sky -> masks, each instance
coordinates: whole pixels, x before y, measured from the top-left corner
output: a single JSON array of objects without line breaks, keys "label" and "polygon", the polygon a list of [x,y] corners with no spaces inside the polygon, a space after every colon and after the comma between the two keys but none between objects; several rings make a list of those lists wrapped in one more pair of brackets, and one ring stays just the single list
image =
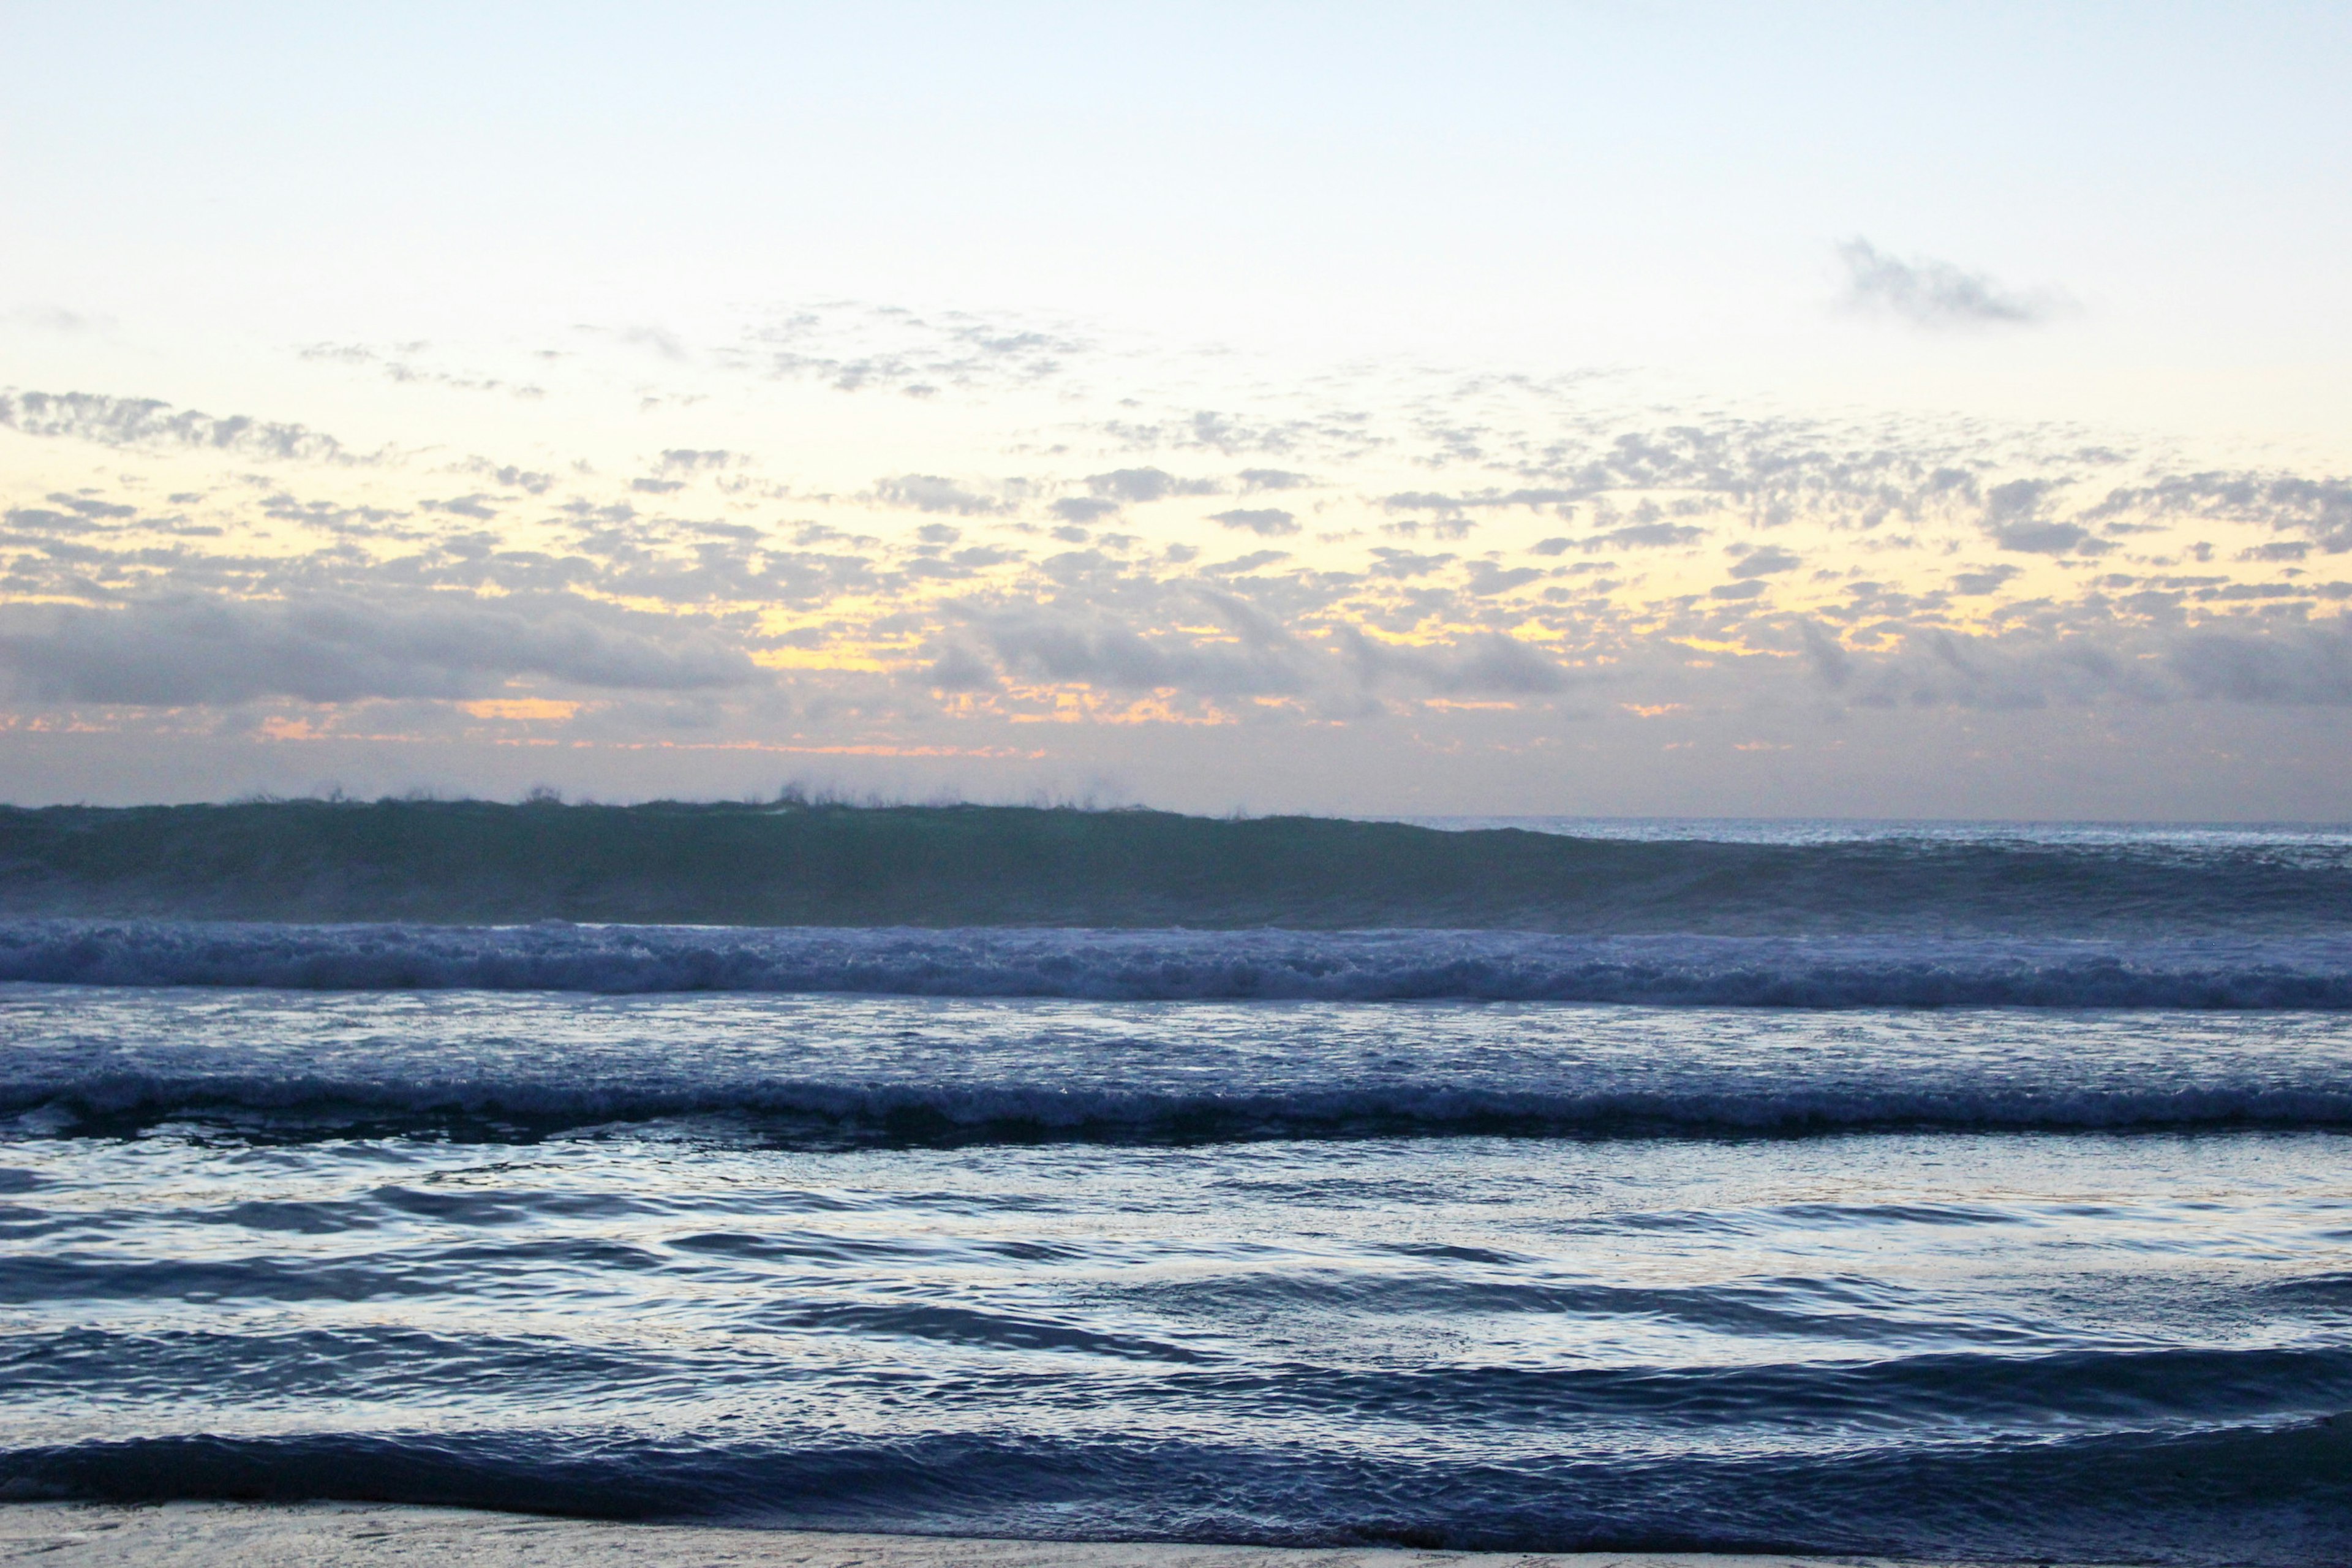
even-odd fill
[{"label": "sky", "polygon": [[744,798],[792,784],[863,798],[1094,801],[1205,811],[2260,820],[2352,819],[2352,10],[2327,5],[1098,5],[155,6],[0,3],[0,800],[118,804],[308,793]]}]

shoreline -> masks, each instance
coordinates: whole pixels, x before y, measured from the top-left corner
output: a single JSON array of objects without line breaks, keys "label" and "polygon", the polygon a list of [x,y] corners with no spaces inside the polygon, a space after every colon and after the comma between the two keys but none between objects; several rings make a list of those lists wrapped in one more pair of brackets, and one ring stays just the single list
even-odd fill
[{"label": "shoreline", "polygon": [[813,1531],[684,1524],[621,1523],[407,1505],[181,1502],[142,1505],[18,1502],[0,1504],[0,1563],[38,1562],[52,1568],[107,1568],[118,1564],[164,1565],[168,1568],[346,1568],[386,1564],[463,1564],[469,1568],[1894,1568],[1898,1560],[1763,1552],[1477,1552],[1404,1548],[1286,1548],[1162,1542],[1080,1542]]}]

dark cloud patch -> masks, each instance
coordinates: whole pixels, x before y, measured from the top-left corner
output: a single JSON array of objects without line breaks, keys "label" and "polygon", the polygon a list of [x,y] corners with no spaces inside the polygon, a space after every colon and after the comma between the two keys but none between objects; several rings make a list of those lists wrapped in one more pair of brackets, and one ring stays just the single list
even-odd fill
[{"label": "dark cloud patch", "polygon": [[2019,574],[2021,569],[2012,564],[2002,563],[1956,574],[1951,580],[1952,592],[1968,596],[1980,596],[1995,593],[2008,581]]},{"label": "dark cloud patch", "polygon": [[1492,561],[1474,561],[1465,567],[1466,585],[1470,593],[1484,596],[1502,594],[1542,579],[1546,574],[1541,569],[1527,567],[1506,568]]},{"label": "dark cloud patch", "polygon": [[413,539],[425,536],[416,529],[391,526],[399,519],[410,515],[404,511],[364,506],[351,506],[321,501],[302,501],[282,491],[265,498],[260,506],[263,515],[276,521],[289,521],[333,533],[360,537],[389,535]]},{"label": "dark cloud patch", "polygon": [[1768,546],[1740,552],[1741,558],[1730,569],[1730,576],[1739,580],[1752,579],[1796,570],[1803,564],[1801,558],[1787,550],[1775,546]]},{"label": "dark cloud patch", "polygon": [[1699,526],[1655,521],[1626,525],[1588,536],[1578,542],[1580,548],[1588,552],[1610,549],[1642,549],[1675,547],[1697,542],[1707,536],[1708,531]]},{"label": "dark cloud patch", "polygon": [[2036,325],[2048,321],[2063,310],[2063,298],[2049,291],[2021,293],[2005,288],[1985,274],[1968,271],[1948,262],[1927,258],[1902,259],[1881,251],[1859,237],[1839,245],[1836,252],[1846,275],[1841,303],[1849,310],[1889,315],[1916,326],[1935,330]]},{"label": "dark cloud patch", "polygon": [[1382,498],[1382,509],[1391,512],[1419,510],[1452,515],[1472,509],[1538,508],[1559,508],[1579,500],[1580,492],[1555,487],[1450,494],[1421,491],[1397,492]]},{"label": "dark cloud patch", "polygon": [[45,499],[54,505],[60,506],[82,518],[101,521],[123,520],[137,516],[137,508],[127,504],[110,502],[87,495],[71,495],[52,491]]},{"label": "dark cloud patch", "polygon": [[422,510],[477,521],[494,521],[499,515],[497,508],[491,504],[490,498],[478,493],[447,500],[424,500],[418,503]]},{"label": "dark cloud patch", "polygon": [[2171,648],[2165,663],[2195,696],[2245,703],[2339,706],[2352,705],[2352,636],[2337,626],[2253,637],[2216,631],[2187,635]]},{"label": "dark cloud patch", "polygon": [[2059,555],[2069,553],[2099,554],[2115,548],[2110,542],[2095,537],[2090,530],[2077,522],[2047,518],[2043,514],[2044,504],[2059,487],[2055,480],[2023,479],[1998,485],[1986,493],[1982,527],[2000,549],[2018,552]]},{"label": "dark cloud patch", "polygon": [[1253,532],[1262,537],[1275,537],[1291,535],[1300,531],[1300,526],[1292,513],[1282,509],[1235,509],[1211,515],[1211,520],[1228,529]]},{"label": "dark cloud patch", "polygon": [[910,474],[877,481],[875,496],[887,505],[929,512],[971,516],[995,515],[1009,510],[1006,503],[940,476]]},{"label": "dark cloud patch", "polygon": [[31,535],[83,534],[112,530],[138,515],[138,508],[103,500],[91,496],[52,492],[44,497],[48,506],[37,508],[13,508],[4,514],[7,526]]},{"label": "dark cloud patch", "polygon": [[940,651],[926,672],[926,683],[933,689],[949,694],[994,689],[1003,684],[995,666],[982,653],[961,642],[950,642]]},{"label": "dark cloud patch", "polygon": [[135,602],[115,609],[19,605],[0,610],[0,664],[36,700],[152,706],[226,705],[279,696],[325,703],[375,698],[466,698],[495,692],[510,678],[529,675],[590,688],[681,690],[743,685],[761,676],[745,655],[701,628],[567,598],[482,600],[442,595],[360,597],[321,594],[279,602],[184,595]]},{"label": "dark cloud patch", "polygon": [[2061,555],[2095,542],[2087,531],[2076,524],[2062,521],[2022,521],[1991,529],[1991,538],[2002,549],[2019,552]]},{"label": "dark cloud patch", "polygon": [[1089,476],[1086,481],[1093,495],[1122,504],[1147,503],[1174,497],[1202,496],[1218,493],[1219,488],[1215,481],[1202,479],[1181,479],[1155,467],[1122,469]]},{"label": "dark cloud patch", "polygon": [[1008,670],[1034,681],[1078,684],[1122,691],[1176,689],[1208,696],[1278,695],[1301,690],[1306,680],[1294,660],[1281,646],[1245,640],[1240,645],[1205,642],[1170,634],[1146,635],[1110,618],[1077,620],[1040,614],[1013,616],[986,623],[980,629],[999,662]]},{"label": "dark cloud patch", "polygon": [[740,455],[723,449],[670,448],[661,453],[657,470],[664,473],[696,473],[721,470],[746,461]]},{"label": "dark cloud patch", "polygon": [[1402,580],[1426,575],[1441,569],[1457,558],[1452,553],[1423,553],[1390,546],[1375,546],[1369,552],[1374,559],[1370,570],[1375,576]]},{"label": "dark cloud patch", "polygon": [[1290,558],[1290,552],[1276,550],[1263,550],[1250,552],[1239,557],[1203,567],[1202,571],[1229,576],[1248,574]]},{"label": "dark cloud patch", "polygon": [[1570,673],[1538,649],[1521,640],[1500,632],[1484,634],[1440,646],[1405,645],[1377,641],[1349,626],[1336,637],[1340,649],[1367,687],[1403,682],[1443,695],[1540,695],[1559,691],[1572,683]]},{"label": "dark cloud patch", "polygon": [[488,480],[502,489],[518,489],[533,496],[545,494],[556,482],[553,475],[511,464],[498,464],[478,456],[451,466],[445,471]]},{"label": "dark cloud patch", "polygon": [[2217,521],[2252,523],[2280,532],[2300,533],[2331,554],[2352,550],[2352,479],[2217,471],[2164,477],[2147,485],[2118,488],[2083,514],[2083,521],[2093,522],[2134,516],[2188,517]]},{"label": "dark cloud patch", "polygon": [[1843,689],[1851,679],[1853,660],[1845,647],[1832,634],[1814,620],[1800,622],[1799,631],[1805,658],[1816,679],[1832,690]]},{"label": "dark cloud patch", "polygon": [[1237,477],[1245,492],[1288,490],[1306,487],[1313,481],[1306,475],[1278,468],[1255,468],[1241,470]]},{"label": "dark cloud patch", "polygon": [[1121,509],[1119,501],[1097,496],[1058,498],[1048,508],[1054,515],[1071,524],[1090,525],[1118,513]]},{"label": "dark cloud patch", "polygon": [[349,454],[335,438],[298,425],[267,422],[242,416],[216,417],[151,399],[127,399],[77,392],[60,395],[32,391],[0,395],[0,426],[36,437],[79,438],[108,446],[208,449],[248,458],[345,463],[371,460]]}]

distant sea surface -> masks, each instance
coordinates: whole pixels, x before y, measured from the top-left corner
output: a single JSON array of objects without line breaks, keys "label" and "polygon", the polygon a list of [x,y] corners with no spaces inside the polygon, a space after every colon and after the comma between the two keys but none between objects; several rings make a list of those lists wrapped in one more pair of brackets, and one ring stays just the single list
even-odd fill
[{"label": "distant sea surface", "polygon": [[[2318,1565],[2352,1555],[2352,828],[1423,819],[1388,880],[1349,884],[1390,920],[781,925],[232,920],[140,882],[135,913],[106,912],[83,849],[38,850],[79,903],[0,918],[0,1498],[354,1498],[801,1527],[1003,1535],[1541,1549],[1758,1549],[1969,1558]],[[1464,924],[1465,866],[1559,865],[1513,886],[1539,921]],[[1245,879],[1165,893],[1227,911],[1269,895]]]}]

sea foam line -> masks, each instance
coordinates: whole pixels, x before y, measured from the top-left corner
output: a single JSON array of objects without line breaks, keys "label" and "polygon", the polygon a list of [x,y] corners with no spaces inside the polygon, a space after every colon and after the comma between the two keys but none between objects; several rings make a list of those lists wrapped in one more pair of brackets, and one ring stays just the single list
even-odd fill
[{"label": "sea foam line", "polygon": [[0,981],[121,986],[219,986],[367,991],[415,989],[548,990],[615,994],[700,991],[1074,998],[1107,1001],[1263,1000],[1388,1001],[1441,999],[1788,1007],[2016,1007],[2339,1010],[2352,1008],[2352,938],[2228,938],[2131,941],[1913,937],[1580,937],[1489,931],[1112,931],[1003,928],[957,930],[538,925],[509,927],[19,920],[0,921]]}]

